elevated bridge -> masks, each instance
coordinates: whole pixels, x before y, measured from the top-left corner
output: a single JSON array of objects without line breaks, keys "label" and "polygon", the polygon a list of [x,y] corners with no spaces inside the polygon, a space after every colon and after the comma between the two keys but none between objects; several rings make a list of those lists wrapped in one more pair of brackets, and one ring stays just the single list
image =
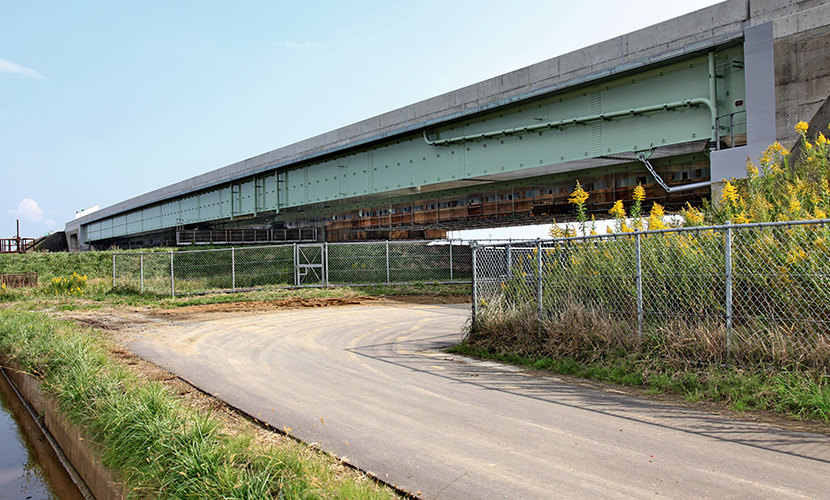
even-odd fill
[{"label": "elevated bridge", "polygon": [[747,157],[756,158],[771,142],[793,143],[797,138],[792,126],[815,115],[830,95],[830,67],[826,50],[830,43],[830,5],[822,1],[729,0],[719,4],[263,154],[148,193],[76,219],[65,226],[70,249],[170,243],[198,240],[210,231],[316,229],[316,238],[330,241],[441,236],[445,230],[533,223],[532,216],[565,220],[572,215],[566,200],[578,179],[591,195],[587,202],[590,212],[606,213],[616,199],[630,200],[633,187],[642,182],[649,198],[672,209],[710,197],[722,179],[743,176]]}]

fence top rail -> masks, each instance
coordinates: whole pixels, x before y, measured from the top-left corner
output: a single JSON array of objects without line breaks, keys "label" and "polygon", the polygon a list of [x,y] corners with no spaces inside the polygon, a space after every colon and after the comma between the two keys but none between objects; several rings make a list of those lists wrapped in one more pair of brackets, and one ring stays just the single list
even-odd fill
[{"label": "fence top rail", "polygon": [[113,253],[114,256],[147,255],[164,255],[169,257],[170,253],[177,254],[197,253],[216,252],[220,252],[232,250],[236,250],[243,251],[261,249],[284,248],[293,248],[294,243],[287,243],[289,244],[271,245],[247,246],[204,249],[184,250],[172,250],[140,252],[121,252]]},{"label": "fence top rail", "polygon": [[780,227],[810,225],[830,225],[830,219],[814,219],[812,220],[784,221],[773,222],[700,226],[671,228],[656,230],[639,230],[630,232],[610,233],[549,239],[516,240],[511,243],[488,244],[475,241],[469,243],[474,247],[520,247],[525,246],[529,248],[538,244],[547,245],[579,241],[627,238],[643,235],[645,236],[658,234],[684,232],[691,232],[735,230],[746,230],[755,228]]},{"label": "fence top rail", "polygon": [[437,239],[435,240],[388,240],[366,241],[338,242],[332,242],[326,243],[330,246],[364,245],[375,245],[388,243],[391,245],[420,245],[425,246],[458,245],[466,245],[473,240],[455,239]]},{"label": "fence top rail", "polygon": [[[129,252],[113,252],[113,256],[125,256],[152,255],[156,254],[169,256],[171,252],[177,254],[193,253],[216,252],[227,251],[232,249],[243,251],[261,249],[284,248],[292,248],[295,244],[299,246],[312,246],[319,245],[321,246],[325,243],[303,242],[298,241],[289,243],[249,246],[202,249],[182,250],[176,249],[172,250]],[[464,246],[469,246],[475,241],[507,241],[505,240],[484,240],[445,239],[441,240],[390,240],[347,242],[329,242],[325,244],[329,246],[370,245],[380,245],[388,243],[394,245],[447,246],[445,245]]]}]

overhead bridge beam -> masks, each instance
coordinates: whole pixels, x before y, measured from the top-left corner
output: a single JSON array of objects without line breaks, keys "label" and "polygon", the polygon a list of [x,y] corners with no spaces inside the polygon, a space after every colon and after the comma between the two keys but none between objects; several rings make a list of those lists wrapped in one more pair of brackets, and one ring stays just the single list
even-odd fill
[{"label": "overhead bridge beam", "polygon": [[[196,224],[213,224],[199,229],[222,229],[280,222],[301,225],[364,217],[366,213],[394,210],[395,206],[418,205],[418,201],[481,195],[484,184],[489,192],[513,188],[525,178],[530,184],[550,183],[550,176],[621,163],[607,158],[630,156],[629,168],[639,169],[635,153],[657,149],[656,158],[699,152],[719,140],[718,111],[736,112],[734,103],[718,97],[724,95],[743,96],[743,67],[730,62],[742,59],[741,46],[730,46],[655,66],[646,66],[623,77],[577,87],[523,101],[513,102],[461,120],[447,121],[331,155],[277,167],[264,172],[94,221],[85,226],[87,240],[98,241],[144,234],[179,226],[195,229]],[[718,76],[713,72],[718,60],[724,68]],[[736,136],[734,128],[723,132]]]}]

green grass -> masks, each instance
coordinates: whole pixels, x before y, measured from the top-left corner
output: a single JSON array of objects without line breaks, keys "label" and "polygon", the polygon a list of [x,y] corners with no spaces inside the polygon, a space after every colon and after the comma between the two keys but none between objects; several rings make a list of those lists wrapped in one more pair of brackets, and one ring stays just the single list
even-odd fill
[{"label": "green grass", "polygon": [[43,284],[55,277],[71,275],[73,271],[83,275],[87,275],[92,279],[104,279],[112,276],[112,252],[101,251],[103,252],[87,252],[77,253],[61,252],[53,253],[37,252],[22,254],[6,254],[0,255],[0,274],[4,274],[38,272],[39,283]]},{"label": "green grass", "polygon": [[684,369],[664,363],[658,359],[641,354],[629,355],[609,355],[599,359],[581,360],[565,357],[558,359],[520,355],[507,351],[475,347],[465,342],[448,349],[453,353],[478,357],[567,375],[616,383],[629,386],[646,388],[649,393],[672,393],[680,395],[690,402],[708,401],[725,403],[735,411],[768,410],[786,414],[798,419],[815,419],[830,423],[830,382],[827,378],[809,371],[801,370],[770,372],[760,368],[753,370],[744,368],[740,369],[726,365],[701,368],[688,367]]},{"label": "green grass", "polygon": [[[211,286],[197,279],[189,279],[180,271],[177,275],[176,285],[177,297],[170,297],[169,275],[158,282],[149,278],[145,280],[145,293],[139,293],[138,288],[112,287],[112,251],[75,253],[37,253],[0,255],[0,274],[9,273],[38,272],[39,288],[6,289],[0,292],[0,307],[5,303],[16,302],[15,308],[20,309],[46,307],[55,307],[63,310],[95,308],[92,302],[115,306],[177,307],[192,305],[298,298],[313,298],[346,297],[358,295],[381,296],[401,296],[418,295],[441,296],[470,294],[470,284],[435,284],[419,282],[408,285],[335,286],[327,288],[308,288],[292,289],[286,284],[267,284],[252,286],[253,290],[235,293],[216,292],[201,294],[186,293],[191,289],[200,292]],[[66,278],[75,273],[89,278],[78,303],[60,294],[46,293],[53,278]],[[157,259],[146,257],[145,271],[159,266]],[[257,277],[252,275],[237,276],[237,285],[242,288],[240,283]],[[195,259],[194,254],[185,253],[177,256],[180,261]],[[266,252],[267,249],[238,249],[239,253]],[[169,252],[167,248],[144,250],[153,254]],[[219,288],[230,287],[230,278],[226,276]],[[169,261],[161,254],[165,271]]]},{"label": "green grass", "polygon": [[86,429],[93,441],[101,445],[104,464],[119,475],[129,497],[180,498],[321,498],[380,499],[397,498],[392,492],[361,476],[344,472],[332,458],[312,453],[300,445],[281,446],[260,444],[252,435],[230,431],[213,417],[183,404],[162,384],[138,379],[108,357],[104,339],[93,331],[79,328],[73,323],[57,320],[39,312],[7,310],[0,310],[0,350],[11,356],[28,372],[41,379],[47,391],[58,399],[60,409],[76,424]]},{"label": "green grass", "polygon": [[36,289],[28,288],[10,289],[0,292],[0,307],[12,307],[16,309],[31,309],[54,308],[60,310],[95,309],[107,306],[127,306],[173,308],[186,306],[242,302],[313,298],[330,298],[364,296],[382,297],[423,295],[435,297],[458,296],[466,296],[470,294],[470,284],[431,284],[417,283],[409,285],[379,285],[355,287],[301,288],[289,288],[278,286],[267,286],[255,290],[230,293],[213,293],[171,296],[167,294],[142,293],[129,289],[112,289],[110,279],[90,279],[81,295],[69,296],[46,293],[48,282],[41,282],[41,286]]}]

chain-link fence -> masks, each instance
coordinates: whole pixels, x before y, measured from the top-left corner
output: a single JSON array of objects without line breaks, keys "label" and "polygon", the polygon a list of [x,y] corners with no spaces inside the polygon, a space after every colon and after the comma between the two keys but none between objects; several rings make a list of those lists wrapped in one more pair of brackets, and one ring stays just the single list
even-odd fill
[{"label": "chain-link fence", "polygon": [[603,235],[473,247],[473,332],[513,329],[514,333],[523,329],[529,332],[526,340],[508,339],[515,344],[527,341],[537,347],[519,346],[519,350],[548,349],[539,343],[551,342],[550,332],[559,332],[561,342],[569,343],[578,335],[584,345],[569,348],[600,349],[641,345],[644,341],[657,348],[669,344],[692,360],[710,361],[726,354],[764,362],[787,363],[827,363],[830,359],[830,220],[686,228]]},{"label": "chain-link fence", "polygon": [[308,287],[335,285],[405,284],[412,283],[470,283],[472,274],[470,246],[466,243],[449,241],[390,242],[300,244],[187,251],[120,253],[113,254],[113,288],[134,290],[138,292],[170,295],[224,291],[248,290],[267,286]]}]

